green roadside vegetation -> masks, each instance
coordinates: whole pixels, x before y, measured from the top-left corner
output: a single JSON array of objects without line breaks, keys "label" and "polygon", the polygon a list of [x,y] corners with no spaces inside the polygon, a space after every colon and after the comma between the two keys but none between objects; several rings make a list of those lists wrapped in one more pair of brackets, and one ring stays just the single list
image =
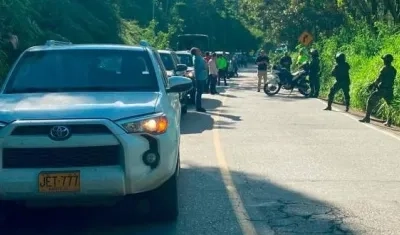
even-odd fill
[{"label": "green roadside vegetation", "polygon": [[[278,0],[209,0],[155,0],[153,21],[153,1],[125,0],[93,0],[89,1],[73,0],[0,0],[0,33],[4,36],[9,31],[18,36],[21,50],[33,45],[42,44],[48,39],[67,40],[77,43],[116,43],[135,44],[144,38],[157,48],[175,48],[177,35],[184,33],[200,33],[209,35],[212,47],[218,50],[233,51],[237,50],[250,51],[262,47],[267,50],[271,50],[279,43],[288,43],[289,48],[294,49],[298,44],[298,38],[302,32],[307,31],[313,35],[315,41],[310,47],[318,48],[321,54],[322,70],[322,96],[326,96],[334,80],[329,74],[334,62],[334,55],[339,51],[346,53],[351,67],[352,87],[351,85],[352,106],[363,111],[368,95],[366,88],[376,77],[382,64],[380,57],[386,53],[392,53],[395,58],[395,67],[400,71],[400,2],[396,0]],[[395,92],[396,100],[393,105],[395,123],[400,124],[400,83],[397,77]],[[0,49],[0,77],[4,77],[9,65],[6,52]],[[389,109],[383,101],[375,113],[379,116],[384,116]],[[339,95],[335,100],[341,102],[343,97]]]}]

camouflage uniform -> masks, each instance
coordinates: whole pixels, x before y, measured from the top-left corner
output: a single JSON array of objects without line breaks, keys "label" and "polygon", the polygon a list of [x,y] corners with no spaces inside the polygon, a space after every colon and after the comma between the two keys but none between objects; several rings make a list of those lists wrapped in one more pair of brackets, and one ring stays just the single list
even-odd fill
[{"label": "camouflage uniform", "polygon": [[319,96],[320,86],[320,80],[319,76],[320,70],[320,64],[319,55],[317,50],[311,50],[311,60],[310,65],[309,78],[311,90],[311,92],[310,96],[313,97],[317,98]]},{"label": "camouflage uniform", "polygon": [[[374,90],[368,100],[366,110],[366,114],[364,118],[359,121],[361,122],[369,123],[371,114],[373,109],[381,99],[384,99],[387,103],[389,105],[392,103],[394,95],[393,94],[394,82],[396,77],[397,71],[391,64],[393,60],[393,56],[388,54],[382,57],[384,61],[385,66],[381,69],[377,80],[372,84],[369,87],[370,90]],[[384,125],[391,126],[391,119],[390,108],[389,113],[386,124]]]},{"label": "camouflage uniform", "polygon": [[350,65],[346,62],[346,58],[344,53],[338,53],[336,56],[336,64],[331,74],[333,76],[336,78],[336,82],[332,88],[331,87],[330,92],[328,96],[328,106],[324,109],[327,110],[332,110],[332,105],[334,98],[335,94],[340,90],[342,90],[344,94],[346,109],[346,113],[349,109],[350,103],[350,83],[351,85],[349,72],[350,68]]}]

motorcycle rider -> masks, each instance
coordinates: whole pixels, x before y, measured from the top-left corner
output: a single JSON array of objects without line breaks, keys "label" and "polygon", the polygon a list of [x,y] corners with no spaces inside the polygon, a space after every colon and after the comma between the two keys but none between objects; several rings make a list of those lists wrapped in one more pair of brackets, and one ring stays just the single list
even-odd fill
[{"label": "motorcycle rider", "polygon": [[316,49],[312,49],[310,52],[311,56],[311,60],[309,70],[309,77],[311,89],[311,92],[310,97],[312,97],[316,98],[319,96],[320,84],[320,79],[319,75],[320,71],[320,65],[319,54],[317,50]]},{"label": "motorcycle rider", "polygon": [[337,53],[336,56],[336,64],[333,69],[331,75],[335,77],[336,78],[336,82],[330,90],[330,92],[328,96],[328,103],[327,107],[323,110],[332,110],[332,105],[334,98],[335,94],[340,90],[342,90],[344,94],[345,99],[346,111],[347,113],[349,111],[350,101],[350,76],[349,74],[350,66],[346,61],[346,57],[344,53]]},{"label": "motorcycle rider", "polygon": [[280,59],[280,63],[281,67],[282,67],[289,71],[289,72],[291,71],[292,59],[290,56],[289,52],[285,52],[284,56]]},{"label": "motorcycle rider", "polygon": [[[366,110],[366,114],[364,118],[360,120],[360,122],[369,123],[371,114],[373,109],[379,101],[383,98],[389,106],[393,100],[394,94],[393,96],[394,82],[396,77],[397,71],[392,65],[394,59],[391,54],[387,54],[382,57],[384,63],[384,67],[380,71],[379,75],[375,82],[369,85],[369,90],[375,90],[371,95],[368,100]],[[390,111],[387,119],[386,126],[391,126],[391,121],[392,123],[391,116]]]}]

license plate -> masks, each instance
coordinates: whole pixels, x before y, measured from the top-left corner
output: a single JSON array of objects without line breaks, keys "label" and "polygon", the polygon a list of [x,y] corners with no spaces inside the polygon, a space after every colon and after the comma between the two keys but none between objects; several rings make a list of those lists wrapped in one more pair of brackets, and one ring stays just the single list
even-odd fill
[{"label": "license plate", "polygon": [[39,192],[46,193],[69,192],[80,192],[80,171],[74,171],[72,172],[40,172],[38,178]]}]

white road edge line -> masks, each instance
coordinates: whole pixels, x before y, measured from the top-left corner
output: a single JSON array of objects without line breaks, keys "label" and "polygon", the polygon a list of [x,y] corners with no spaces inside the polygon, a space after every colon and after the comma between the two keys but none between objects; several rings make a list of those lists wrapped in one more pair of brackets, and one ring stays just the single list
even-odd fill
[{"label": "white road edge line", "polygon": [[[358,119],[354,116],[348,113],[346,113],[339,109],[334,107],[331,108],[336,111],[337,111],[341,114],[351,119],[356,121],[356,122],[369,128],[379,132],[383,134],[393,138],[399,141],[400,141],[400,136],[394,134],[387,131],[381,129],[381,128],[371,125],[373,124],[363,123],[359,122],[359,119]],[[326,101],[325,101],[318,99],[319,102],[326,104]]]},{"label": "white road edge line", "polygon": [[[250,218],[239,193],[233,181],[228,165],[222,146],[218,128],[221,125],[215,124],[213,130],[213,139],[215,150],[215,152],[223,182],[226,188],[226,191],[228,195],[233,209],[238,223],[244,235],[257,235],[256,229],[250,220]],[[218,123],[221,113],[220,111],[217,111],[217,116],[213,117],[215,122]],[[227,98],[225,95],[221,101],[223,106]]]}]

